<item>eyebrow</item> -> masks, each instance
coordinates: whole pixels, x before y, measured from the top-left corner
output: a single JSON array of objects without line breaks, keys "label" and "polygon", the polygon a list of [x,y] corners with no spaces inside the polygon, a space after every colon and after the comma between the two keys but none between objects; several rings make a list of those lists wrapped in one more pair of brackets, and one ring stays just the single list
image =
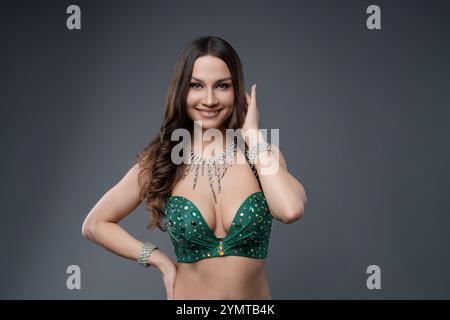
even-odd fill
[{"label": "eyebrow", "polygon": [[[222,82],[227,80],[231,80],[232,79],[231,77],[227,77],[227,78],[220,79],[215,82],[217,83]],[[203,81],[197,78],[193,77],[191,77],[192,79],[200,82],[204,82]]]}]

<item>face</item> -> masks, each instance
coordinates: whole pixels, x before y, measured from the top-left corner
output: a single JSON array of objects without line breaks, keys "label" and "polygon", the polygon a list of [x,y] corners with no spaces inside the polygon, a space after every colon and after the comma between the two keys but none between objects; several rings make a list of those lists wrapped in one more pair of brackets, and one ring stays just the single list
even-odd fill
[{"label": "face", "polygon": [[201,56],[195,62],[193,68],[191,80],[186,103],[186,111],[188,116],[194,121],[202,121],[202,128],[205,130],[210,128],[225,129],[224,125],[226,121],[232,113],[234,105],[234,91],[230,72],[225,62],[217,57],[211,56]]}]

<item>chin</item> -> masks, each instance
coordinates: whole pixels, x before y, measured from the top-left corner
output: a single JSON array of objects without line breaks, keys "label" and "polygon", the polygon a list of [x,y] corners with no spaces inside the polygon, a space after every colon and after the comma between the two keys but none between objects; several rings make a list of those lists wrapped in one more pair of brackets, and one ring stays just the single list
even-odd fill
[{"label": "chin", "polygon": [[201,121],[202,123],[202,129],[206,129],[219,128],[222,126],[223,126],[224,122],[220,121],[214,121],[201,119],[197,119],[194,121]]}]

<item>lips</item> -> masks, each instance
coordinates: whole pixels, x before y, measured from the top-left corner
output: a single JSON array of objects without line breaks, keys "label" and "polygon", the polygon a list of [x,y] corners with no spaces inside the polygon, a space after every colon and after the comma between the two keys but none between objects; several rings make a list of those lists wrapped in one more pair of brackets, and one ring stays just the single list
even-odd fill
[{"label": "lips", "polygon": [[222,109],[213,110],[209,110],[197,109],[202,116],[206,118],[212,118],[218,115]]}]

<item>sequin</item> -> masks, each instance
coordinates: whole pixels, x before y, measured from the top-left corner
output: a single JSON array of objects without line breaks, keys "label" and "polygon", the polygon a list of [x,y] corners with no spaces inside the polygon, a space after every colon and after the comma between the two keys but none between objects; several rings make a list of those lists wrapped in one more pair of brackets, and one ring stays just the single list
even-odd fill
[{"label": "sequin", "polygon": [[[197,207],[186,198],[174,196],[170,196],[166,205],[167,210],[164,218],[168,220],[168,226],[167,230],[171,238],[178,262],[193,262],[210,257],[218,257],[232,255],[238,255],[261,259],[266,258],[268,250],[270,235],[272,227],[272,216],[269,211],[262,192],[256,192],[248,197],[241,205],[234,218],[231,224],[228,235],[224,238],[216,238],[206,222]],[[174,225],[174,220],[179,221],[179,225]],[[246,215],[249,219],[243,219]]]}]

